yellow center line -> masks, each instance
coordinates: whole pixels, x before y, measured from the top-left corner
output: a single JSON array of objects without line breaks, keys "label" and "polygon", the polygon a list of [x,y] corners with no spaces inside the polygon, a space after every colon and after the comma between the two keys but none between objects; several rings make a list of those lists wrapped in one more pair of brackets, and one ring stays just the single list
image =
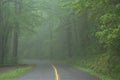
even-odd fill
[{"label": "yellow center line", "polygon": [[58,71],[56,67],[53,65],[52,66],[54,70],[55,76],[55,80],[60,80],[59,77]]}]

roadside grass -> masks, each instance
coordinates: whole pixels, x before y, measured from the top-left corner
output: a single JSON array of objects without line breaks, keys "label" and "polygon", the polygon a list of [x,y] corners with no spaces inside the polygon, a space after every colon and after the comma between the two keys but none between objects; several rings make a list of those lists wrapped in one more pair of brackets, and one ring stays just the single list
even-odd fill
[{"label": "roadside grass", "polygon": [[118,79],[112,79],[111,76],[108,75],[107,70],[107,66],[106,68],[107,62],[106,64],[107,58],[107,56],[103,57],[96,56],[95,58],[89,58],[91,57],[85,58],[77,58],[73,59],[69,60],[71,59],[65,61],[66,64],[69,64],[74,67],[78,69],[86,72],[92,75],[97,77],[101,80],[120,80]]},{"label": "roadside grass", "polygon": [[74,64],[69,64],[72,66],[78,69],[86,72],[89,73],[89,74],[97,77],[101,80],[114,80],[109,77],[109,76],[98,73],[91,69],[78,65]]},{"label": "roadside grass", "polygon": [[7,72],[1,73],[0,74],[0,80],[8,80],[12,78],[14,78],[21,75],[26,72],[30,70],[31,68],[32,70],[32,66],[27,66],[29,67],[21,67],[14,70],[11,70]]},{"label": "roadside grass", "polygon": [[76,65],[72,65],[75,67],[78,69],[79,69],[88,73],[99,78],[101,79],[99,80],[113,80],[113,79],[106,75],[101,74],[96,72],[93,70],[88,68],[84,68]]}]

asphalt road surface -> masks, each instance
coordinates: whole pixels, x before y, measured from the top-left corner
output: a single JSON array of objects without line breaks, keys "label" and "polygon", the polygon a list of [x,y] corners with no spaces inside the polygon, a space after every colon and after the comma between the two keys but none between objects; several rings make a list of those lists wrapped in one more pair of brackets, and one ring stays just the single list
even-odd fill
[{"label": "asphalt road surface", "polygon": [[98,78],[87,73],[83,71],[79,70],[67,65],[60,63],[52,63],[54,64],[48,63],[39,63],[41,64],[37,64],[36,67],[35,66],[32,70],[25,74],[14,79],[11,80],[101,80],[99,79]]}]

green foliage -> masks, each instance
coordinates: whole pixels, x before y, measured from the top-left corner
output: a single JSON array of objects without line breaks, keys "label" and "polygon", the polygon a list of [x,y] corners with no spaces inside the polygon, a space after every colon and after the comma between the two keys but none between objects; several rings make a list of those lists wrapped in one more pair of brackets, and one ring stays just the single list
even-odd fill
[{"label": "green foliage", "polygon": [[40,10],[37,8],[41,6],[37,4],[35,5],[32,4],[37,2],[36,1],[30,0],[23,0],[7,1],[1,0],[0,3],[0,64],[4,65],[5,64],[11,64],[9,63],[14,64],[12,63],[16,64],[18,62],[16,62],[18,57],[17,53],[18,47],[18,40],[20,37],[24,35],[25,36],[29,34],[29,35],[35,31],[36,31],[36,28],[40,27],[41,23],[42,25],[42,20],[40,19],[45,19],[44,15],[42,15],[42,10]]},{"label": "green foliage", "polygon": [[3,73],[0,73],[0,79],[2,80],[6,80],[17,77],[17,76],[21,75],[26,72],[30,70],[32,67],[24,67],[20,68]]},{"label": "green foliage", "polygon": [[[119,66],[120,66],[118,60],[119,62],[119,58],[118,56],[114,56],[111,60],[112,62],[110,65],[109,61],[110,55],[107,53],[103,53],[105,54],[90,55],[87,57],[83,57],[79,58],[81,57],[70,59],[72,60],[69,60],[66,62],[80,69],[90,73],[93,75],[97,76],[98,77],[102,80],[119,80],[119,74],[120,76],[119,69],[120,71]],[[110,71],[110,74],[109,71],[109,67],[112,67]],[[113,62],[114,60],[114,64]]]},{"label": "green foliage", "polygon": [[[3,41],[1,40],[3,33],[5,37],[5,35],[8,33],[4,33],[4,28],[5,30],[10,28],[9,33],[9,35],[15,30],[20,34],[25,36],[25,37],[24,38],[20,38],[20,48],[19,52],[21,56],[29,58],[42,58],[40,59],[49,58],[60,59],[71,58],[76,65],[88,68],[101,75],[105,75],[117,80],[118,79],[119,80],[119,76],[120,72],[119,65],[120,53],[119,55],[120,49],[120,13],[120,1],[118,0],[65,0],[24,0],[22,3],[22,8],[20,13],[16,14],[15,11],[15,7],[14,2],[10,2],[8,6],[7,4],[4,6],[0,7],[0,20],[4,13],[8,16],[4,20],[7,25],[10,25],[7,27],[0,22],[0,40]],[[12,58],[8,58],[14,56],[10,52],[8,57],[8,54],[4,55],[7,60],[6,62]],[[36,31],[36,35],[32,36],[29,32],[33,32]],[[16,29],[14,25],[19,24],[19,29]],[[8,39],[14,39],[9,37],[12,37],[10,36],[9,36]],[[27,36],[24,34],[27,34],[26,33],[31,36]],[[10,40],[7,41],[12,44]],[[5,48],[7,51],[7,47]],[[1,41],[0,46],[2,43]],[[4,45],[6,46],[9,44]],[[3,42],[6,43],[8,42]]]},{"label": "green foliage", "polygon": [[[66,6],[73,9],[75,12],[76,13],[81,16],[86,15],[87,17],[84,16],[82,19],[83,20],[82,24],[84,22],[89,25],[84,25],[80,26],[79,30],[83,30],[80,32],[82,33],[81,38],[82,38],[80,42],[82,46],[79,46],[79,49],[81,49],[79,53],[80,56],[76,58],[80,58],[80,60],[78,60],[78,66],[81,66],[92,69],[93,70],[98,73],[100,73],[104,75],[107,74],[106,76],[112,77],[110,78],[114,80],[120,80],[119,73],[120,75],[119,68],[118,68],[120,64],[119,61],[120,57],[119,53],[120,49],[119,50],[120,44],[120,13],[120,1],[118,0],[75,0],[77,1],[70,2],[65,4],[64,7],[66,7]],[[91,55],[93,56],[92,58],[92,60],[90,56]],[[88,33],[87,34],[87,35],[84,34]],[[79,25],[81,25],[80,23]],[[88,36],[90,37],[87,37]],[[86,55],[83,55],[84,54]],[[82,61],[84,62],[81,62]]]}]

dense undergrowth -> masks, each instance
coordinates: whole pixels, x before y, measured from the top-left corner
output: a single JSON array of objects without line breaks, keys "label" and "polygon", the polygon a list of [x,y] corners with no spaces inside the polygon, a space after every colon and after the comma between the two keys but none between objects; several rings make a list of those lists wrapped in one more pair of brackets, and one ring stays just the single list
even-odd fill
[{"label": "dense undergrowth", "polygon": [[[74,50],[73,54],[74,53],[76,53],[78,57],[74,54],[75,57],[69,62],[76,66],[88,71],[88,72],[96,74],[99,77],[103,80],[120,80],[120,53],[119,55],[120,49],[120,13],[120,0],[76,0],[78,1],[74,1],[69,4],[68,5],[74,9],[80,16],[86,15],[80,20],[82,20],[81,23],[85,22],[83,23],[85,24],[79,24],[79,27],[81,27],[81,29],[79,29],[80,34],[79,42],[77,43],[78,45],[78,51]],[[72,48],[75,49],[77,48]]]},{"label": "dense undergrowth", "polygon": [[70,60],[70,64],[71,64],[76,67],[81,69],[98,77],[103,80],[120,80],[120,62],[119,64],[120,58],[118,56],[114,56],[111,58],[109,54],[105,53],[103,54],[101,54],[89,56],[76,58],[74,60]]}]

